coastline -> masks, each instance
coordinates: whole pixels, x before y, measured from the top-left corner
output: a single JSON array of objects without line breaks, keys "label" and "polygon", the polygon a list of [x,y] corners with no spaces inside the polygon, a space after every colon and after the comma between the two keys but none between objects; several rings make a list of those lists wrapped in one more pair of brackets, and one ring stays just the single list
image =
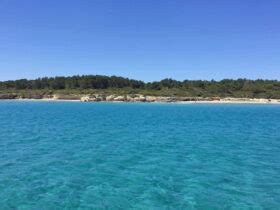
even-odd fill
[{"label": "coastline", "polygon": [[280,99],[254,98],[245,98],[223,97],[214,96],[210,97],[204,97],[170,96],[156,96],[136,94],[113,94],[109,95],[101,94],[62,94],[40,95],[30,95],[26,97],[16,94],[0,94],[0,101],[3,100],[31,101],[40,101],[53,102],[57,101],[72,102],[82,102],[89,103],[96,102],[111,102],[142,103],[167,103],[190,104],[280,104]]},{"label": "coastline", "polygon": [[175,100],[171,101],[165,100],[143,101],[137,101],[117,100],[111,100],[85,101],[81,99],[70,99],[50,98],[45,98],[39,99],[27,98],[21,99],[23,98],[16,98],[14,99],[0,99],[0,101],[20,101],[25,102],[23,101],[30,102],[34,101],[39,102],[73,102],[78,103],[76,102],[91,103],[105,102],[116,103],[166,103],[171,104],[169,103],[176,104],[275,104],[280,105],[280,99],[268,99],[240,98],[224,98],[217,100],[202,100],[204,99],[196,100],[191,100],[187,101]]}]

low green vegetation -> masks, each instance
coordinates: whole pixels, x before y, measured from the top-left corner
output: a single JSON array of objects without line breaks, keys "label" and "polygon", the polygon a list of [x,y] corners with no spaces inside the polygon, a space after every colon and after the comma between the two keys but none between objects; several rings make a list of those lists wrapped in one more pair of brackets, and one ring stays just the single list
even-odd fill
[{"label": "low green vegetation", "polygon": [[120,77],[112,76],[89,75],[87,76],[58,77],[46,77],[33,80],[21,79],[22,80],[6,81],[0,82],[0,93],[2,94],[13,93],[23,97],[27,97],[31,95],[50,95],[55,94],[70,95],[93,94],[120,94],[139,94],[155,96],[178,96],[201,97],[224,97],[269,98],[280,99],[280,81],[274,80],[257,80],[239,79],[235,80],[227,79],[219,81],[193,80],[189,80],[179,81],[171,79],[165,79],[158,82],[150,82],[146,83],[142,81]]}]

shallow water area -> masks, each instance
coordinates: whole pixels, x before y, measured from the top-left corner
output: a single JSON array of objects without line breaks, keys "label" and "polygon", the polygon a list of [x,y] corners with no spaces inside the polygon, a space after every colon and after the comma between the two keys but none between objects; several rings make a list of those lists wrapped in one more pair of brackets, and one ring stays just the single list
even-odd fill
[{"label": "shallow water area", "polygon": [[23,101],[0,101],[0,209],[232,209],[278,209],[280,201],[280,105],[242,104],[171,104],[157,103],[153,104],[143,103],[90,103]]}]

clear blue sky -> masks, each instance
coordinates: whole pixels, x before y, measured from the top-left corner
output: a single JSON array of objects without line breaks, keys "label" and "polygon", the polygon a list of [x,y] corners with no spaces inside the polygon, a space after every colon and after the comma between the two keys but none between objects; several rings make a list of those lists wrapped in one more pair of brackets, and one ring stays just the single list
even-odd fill
[{"label": "clear blue sky", "polygon": [[280,79],[280,0],[234,0],[230,1],[222,0],[146,0],[0,0],[0,80],[24,78],[35,78],[45,76],[86,74],[118,75],[148,81],[158,80],[168,77],[176,79],[202,79],[249,78]]}]

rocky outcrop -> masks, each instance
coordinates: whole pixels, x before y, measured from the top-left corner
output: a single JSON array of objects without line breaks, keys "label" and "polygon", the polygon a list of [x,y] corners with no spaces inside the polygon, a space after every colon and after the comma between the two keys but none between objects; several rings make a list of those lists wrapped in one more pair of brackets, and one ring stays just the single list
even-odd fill
[{"label": "rocky outcrop", "polygon": [[156,102],[157,101],[157,97],[151,96],[146,96],[146,102]]},{"label": "rocky outcrop", "polygon": [[118,96],[114,98],[113,101],[126,101],[126,98],[123,96]]},{"label": "rocky outcrop", "polygon": [[134,100],[132,101],[139,102],[145,102],[146,101],[146,97],[142,95],[138,95],[132,99]]},{"label": "rocky outcrop", "polygon": [[151,102],[149,103],[156,102],[167,102],[171,103],[173,102],[196,101],[201,101],[205,100],[210,101],[215,100],[219,100],[219,98],[212,98],[192,97],[173,97],[153,96],[146,96],[138,94],[139,95],[110,95],[106,96],[98,95],[89,95],[81,97],[81,101],[86,102],[109,101],[107,102]]},{"label": "rocky outcrop", "polygon": [[88,95],[86,96],[81,97],[80,101],[85,102],[96,102],[101,101],[104,99],[98,96],[92,95]]},{"label": "rocky outcrop", "polygon": [[106,97],[106,101],[113,101],[115,97],[114,95],[110,95]]},{"label": "rocky outcrop", "polygon": [[89,102],[90,101],[90,97],[88,96],[85,96],[81,97],[80,101],[83,102]]}]

